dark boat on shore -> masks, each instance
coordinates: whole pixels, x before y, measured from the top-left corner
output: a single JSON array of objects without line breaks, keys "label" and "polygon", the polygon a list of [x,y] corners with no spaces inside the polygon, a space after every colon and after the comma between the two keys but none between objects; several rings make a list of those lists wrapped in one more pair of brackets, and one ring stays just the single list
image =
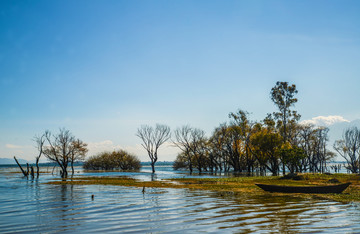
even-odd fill
[{"label": "dark boat on shore", "polygon": [[329,193],[340,193],[344,191],[351,183],[345,183],[341,184],[335,185],[313,186],[284,186],[276,185],[256,184],[256,185],[265,191],[271,192],[292,193],[316,193],[320,194]]}]

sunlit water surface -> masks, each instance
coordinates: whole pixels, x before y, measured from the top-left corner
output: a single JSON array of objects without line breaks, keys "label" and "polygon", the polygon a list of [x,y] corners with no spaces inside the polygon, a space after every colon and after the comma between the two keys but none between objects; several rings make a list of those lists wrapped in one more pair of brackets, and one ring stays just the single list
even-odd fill
[{"label": "sunlit water surface", "polygon": [[[21,177],[22,174],[6,173],[14,169],[1,168],[0,173],[0,233],[7,233],[17,232],[22,233],[101,233],[105,232],[110,233],[130,232],[137,233],[192,233],[196,232],[253,233],[314,233],[318,232],[331,233],[360,233],[360,208],[357,203],[347,204],[313,198],[306,199],[296,198],[289,196],[239,196],[221,196],[213,192],[197,191],[182,189],[147,188],[144,194],[141,188],[114,186],[90,185],[48,185],[43,183],[50,179],[57,178],[51,175],[41,175],[39,179],[32,180]],[[151,180],[150,168],[145,168],[139,173],[85,173],[78,169],[77,176],[86,175],[126,175],[147,180]],[[187,176],[186,174],[174,172],[168,167],[159,167],[155,179]],[[90,196],[94,194],[94,201]]]}]

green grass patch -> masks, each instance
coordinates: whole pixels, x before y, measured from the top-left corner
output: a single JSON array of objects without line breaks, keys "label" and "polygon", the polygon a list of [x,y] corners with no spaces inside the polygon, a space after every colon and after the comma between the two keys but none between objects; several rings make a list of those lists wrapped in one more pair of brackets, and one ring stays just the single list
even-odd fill
[{"label": "green grass patch", "polygon": [[138,187],[167,188],[179,188],[214,191],[223,194],[228,194],[246,196],[262,195],[273,196],[289,196],[289,194],[275,193],[271,193],[263,191],[255,185],[256,183],[280,185],[300,186],[309,185],[327,185],[335,183],[330,181],[335,179],[342,183],[351,182],[352,184],[341,194],[291,194],[291,196],[306,197],[316,197],[343,202],[360,202],[360,175],[344,174],[336,174],[332,175],[320,174],[302,174],[303,180],[297,180],[282,179],[278,176],[258,177],[242,177],[220,178],[185,178],[171,179],[156,181],[143,181],[125,177],[78,177],[66,179],[61,179],[49,182],[47,184],[61,184],[84,185],[112,185]]}]

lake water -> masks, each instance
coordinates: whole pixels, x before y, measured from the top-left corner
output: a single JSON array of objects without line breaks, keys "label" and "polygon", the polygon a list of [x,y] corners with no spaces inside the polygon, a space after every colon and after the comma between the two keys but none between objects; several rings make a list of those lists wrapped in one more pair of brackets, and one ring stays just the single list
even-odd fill
[{"label": "lake water", "polygon": [[[358,203],[345,204],[327,200],[312,198],[307,199],[295,198],[291,196],[266,196],[266,194],[259,196],[219,196],[217,193],[184,189],[147,188],[144,194],[141,188],[114,186],[88,185],[48,185],[43,183],[55,177],[49,174],[41,175],[38,180],[25,179],[19,173],[6,173],[19,169],[15,168],[0,168],[0,233],[106,233],[193,233],[197,232],[222,233],[338,233],[360,233],[360,207]],[[157,167],[156,179],[189,176],[180,172],[175,172],[169,167]],[[140,173],[92,173],[98,175],[126,175],[136,178],[147,180],[151,179],[150,167],[144,167]],[[76,176],[90,175],[78,168]],[[92,193],[95,197],[93,201],[91,197]]]}]

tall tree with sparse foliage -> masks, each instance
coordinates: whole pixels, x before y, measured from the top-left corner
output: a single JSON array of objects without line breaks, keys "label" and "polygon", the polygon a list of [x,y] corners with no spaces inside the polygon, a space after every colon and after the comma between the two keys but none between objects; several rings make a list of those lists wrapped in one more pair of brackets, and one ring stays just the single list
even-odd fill
[{"label": "tall tree with sparse foliage", "polygon": [[[277,126],[283,139],[284,144],[289,141],[291,134],[291,130],[296,128],[294,126],[300,118],[300,116],[297,111],[291,110],[291,107],[295,105],[298,100],[295,96],[298,92],[295,84],[289,85],[288,82],[277,82],[275,86],[271,89],[270,96],[271,99],[274,103],[278,109],[278,112],[272,113],[277,121]],[[283,174],[285,174],[285,158],[282,158],[283,168]],[[286,155],[282,156],[285,157]]]}]

